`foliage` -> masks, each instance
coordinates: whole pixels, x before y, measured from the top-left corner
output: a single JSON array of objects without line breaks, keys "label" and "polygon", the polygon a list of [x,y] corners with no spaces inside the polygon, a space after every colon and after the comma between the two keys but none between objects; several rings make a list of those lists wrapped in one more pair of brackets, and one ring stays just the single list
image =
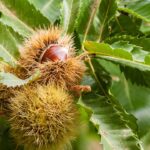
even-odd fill
[{"label": "foliage", "polygon": [[[78,102],[79,106],[87,113],[90,114],[88,118],[93,124],[97,130],[99,136],[101,136],[101,142],[105,150],[134,150],[148,150],[150,146],[150,125],[149,121],[150,117],[149,113],[150,107],[150,50],[150,0],[64,0],[60,1],[54,0],[20,0],[0,0],[0,63],[10,65],[14,67],[17,65],[17,60],[19,57],[19,49],[24,39],[34,32],[38,28],[44,28],[53,25],[59,25],[68,33],[73,34],[74,38],[75,46],[78,50],[78,54],[83,53],[88,54],[86,63],[88,68],[87,73],[84,77],[82,84],[91,85],[93,91],[89,93],[82,93]],[[25,80],[20,79],[16,76],[10,73],[7,73],[0,69],[0,83],[8,86],[17,86],[34,81],[40,74],[39,72]],[[9,136],[9,126],[4,122],[1,116],[0,125],[0,147],[4,150],[14,150],[15,145]]]}]

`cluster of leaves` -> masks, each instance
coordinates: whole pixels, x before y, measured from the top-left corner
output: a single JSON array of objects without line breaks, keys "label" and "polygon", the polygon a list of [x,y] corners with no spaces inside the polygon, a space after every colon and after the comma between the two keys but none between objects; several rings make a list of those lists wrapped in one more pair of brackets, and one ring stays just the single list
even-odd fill
[{"label": "cluster of leaves", "polygon": [[[64,0],[60,1],[56,0],[0,0],[0,61],[3,65],[5,63],[14,67],[17,65],[17,60],[19,57],[19,49],[24,39],[34,32],[35,29],[47,27],[51,25],[59,25],[64,29],[66,33],[73,33],[75,45],[79,53],[89,52],[87,62],[88,70],[82,84],[86,84],[91,85],[92,89],[91,93],[82,94],[78,103],[82,107],[88,109],[91,113],[91,121],[97,129],[100,136],[101,134],[101,142],[105,150],[134,150],[149,149],[150,137],[150,125],[149,121],[150,117],[149,113],[150,107],[150,81],[149,77],[150,73],[150,55],[149,51],[150,45],[150,0]],[[39,75],[39,73],[35,73],[35,75],[25,80],[22,80],[12,74],[3,72],[0,68],[0,83],[9,86],[17,86],[26,84],[36,79]]]}]

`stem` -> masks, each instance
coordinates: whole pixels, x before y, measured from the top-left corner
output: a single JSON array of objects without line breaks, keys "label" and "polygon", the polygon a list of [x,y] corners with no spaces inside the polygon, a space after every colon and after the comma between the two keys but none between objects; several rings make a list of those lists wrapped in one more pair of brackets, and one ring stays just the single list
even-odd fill
[{"label": "stem", "polygon": [[[96,12],[99,7],[101,0],[95,0],[92,6],[92,10],[93,10],[91,14],[90,18],[88,22],[86,30],[84,35],[83,42],[84,44],[85,39],[86,41],[87,35],[91,26],[91,24],[95,16]],[[88,55],[86,49],[85,51],[84,47],[82,43],[82,50],[84,51],[83,55],[87,54],[85,55],[87,55],[88,62],[94,76],[94,77],[100,88],[104,94],[104,95],[108,96],[107,95],[105,92],[105,91],[102,86],[95,72],[95,70],[92,64],[90,56]]]},{"label": "stem", "polygon": [[[95,79],[98,84],[98,86],[100,87],[100,91],[101,89],[103,93],[106,97],[107,95],[100,82],[95,72],[95,70],[92,64],[91,59],[89,55],[90,53],[89,54],[87,53],[86,52],[87,56],[87,59],[92,72]],[[86,51],[84,48],[83,46],[83,50]],[[90,55],[96,54],[94,53]],[[84,53],[83,52],[83,54],[84,54]]]},{"label": "stem", "polygon": [[86,58],[88,56],[88,52],[84,51],[86,52],[81,53],[80,55],[76,56],[76,58],[81,60],[85,60],[85,56]]},{"label": "stem", "polygon": [[90,18],[87,25],[83,39],[83,43],[85,41],[88,33],[91,26],[91,24],[94,18],[98,8],[100,4],[101,0],[94,0],[93,4],[91,8],[91,12],[92,10],[90,17]]},{"label": "stem", "polygon": [[100,43],[102,39],[102,36],[105,24],[108,14],[110,6],[111,5],[110,2],[109,2],[105,15],[104,19],[100,27],[100,34],[98,40]]},{"label": "stem", "polygon": [[115,17],[115,19],[122,33],[124,31],[117,17]]}]

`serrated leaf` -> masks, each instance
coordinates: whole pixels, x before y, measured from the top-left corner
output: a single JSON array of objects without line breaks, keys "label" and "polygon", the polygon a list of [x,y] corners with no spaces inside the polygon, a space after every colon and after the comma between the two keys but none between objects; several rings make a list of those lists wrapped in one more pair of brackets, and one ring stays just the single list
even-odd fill
[{"label": "serrated leaf", "polygon": [[[150,86],[150,82],[149,78],[150,72],[150,66],[146,64],[143,64],[146,62],[139,62],[132,60],[131,59],[132,53],[130,53],[128,52],[129,55],[126,55],[122,54],[122,49],[120,54],[120,52],[118,52],[117,57],[114,53],[112,54],[111,54],[106,51],[105,53],[101,53],[101,49],[99,49],[99,53],[97,49],[95,49],[95,47],[96,45],[98,49],[98,44],[99,46],[102,44],[98,43],[100,44],[93,42],[85,42],[84,47],[85,45],[85,49],[89,51],[91,53],[96,54],[96,58],[108,60],[115,63],[120,65],[121,70],[125,73],[127,79],[130,79],[133,83],[142,84],[140,85]],[[94,45],[93,47],[92,49],[92,45]],[[114,52],[114,49],[112,49],[113,50]]]},{"label": "serrated leaf", "polygon": [[27,84],[35,80],[40,76],[40,72],[38,71],[36,72],[30,77],[24,80],[19,78],[16,76],[10,73],[2,72],[0,72],[0,83],[7,86],[8,87],[15,87]]},{"label": "serrated leaf", "polygon": [[42,13],[50,22],[51,23],[53,24],[58,18],[59,14],[60,16],[61,1],[59,0],[41,0],[43,1],[35,0],[28,0],[30,3],[34,5],[36,9]]},{"label": "serrated leaf", "polygon": [[150,1],[148,0],[133,0],[125,4],[125,7],[119,7],[119,10],[122,11],[126,12],[133,15],[134,16],[148,22],[150,22],[150,12],[149,14],[150,6]]},{"label": "serrated leaf", "polygon": [[[84,44],[86,50],[90,52],[90,53],[94,53],[99,55],[101,58],[112,61],[116,62],[123,65],[131,67],[136,68],[142,71],[150,71],[150,66],[145,64],[141,63],[134,61],[132,61],[132,57],[131,53],[130,53],[126,51],[127,52],[126,54],[128,55],[124,55],[123,52],[125,50],[121,49],[119,50],[117,56],[114,52],[116,49],[111,48],[111,51],[112,49],[113,53],[111,53],[106,50],[105,52],[103,48],[102,49],[100,48],[104,46],[102,45],[107,45],[109,44],[101,43],[103,44],[94,42],[88,41],[87,40]],[[98,50],[99,48],[99,52]]]},{"label": "serrated leaf", "polygon": [[[149,88],[138,86],[129,82],[127,82],[124,78],[119,80],[124,80],[117,83],[114,83],[111,90],[116,98],[117,98],[126,110],[134,115],[138,120],[139,133],[140,137],[141,137],[149,131],[150,125],[149,121],[148,121],[150,118],[149,112],[150,108],[149,100],[150,100],[149,94],[150,90]],[[125,96],[124,97],[122,100],[121,95],[121,94]],[[123,90],[120,91],[119,89],[119,88]],[[119,92],[121,93],[116,93]],[[141,92],[138,92],[139,91]]]},{"label": "serrated leaf", "polygon": [[135,61],[144,63],[145,61],[145,57],[150,53],[142,49],[142,47],[137,46],[133,44],[129,44],[129,42],[125,41],[119,41],[114,43],[111,45],[111,46],[116,49],[120,48],[121,49],[131,53],[132,55],[133,60]]},{"label": "serrated leaf", "polygon": [[15,16],[6,6],[5,7],[1,1],[0,4],[0,13],[1,11],[0,21],[2,24],[10,27],[16,32],[22,36],[24,37],[28,37],[33,31],[33,29],[26,24]]},{"label": "serrated leaf", "polygon": [[94,51],[102,54],[103,56],[103,54],[106,55],[106,54],[111,55],[113,54],[113,51],[110,45],[108,44],[102,43],[100,44],[96,42],[91,42],[89,41],[84,43],[86,49],[86,47],[88,47],[88,51],[91,52],[93,52],[93,47],[94,49]]},{"label": "serrated leaf", "polygon": [[142,35],[142,32],[140,30],[141,22],[143,22],[139,19],[134,18],[133,20],[133,17],[129,15],[120,14],[116,16],[115,15],[115,19],[112,19],[112,20],[109,25],[110,25],[110,36],[112,37],[118,35],[123,35],[128,34],[134,36]]},{"label": "serrated leaf", "polygon": [[111,57],[115,56],[114,57],[116,56],[118,58],[123,58],[128,60],[132,60],[132,56],[129,52],[125,51],[122,49],[115,49],[111,48],[108,44],[102,43],[100,44],[95,42],[87,41],[85,42],[84,43],[85,49],[89,51],[91,53],[97,53],[101,55],[108,56],[113,56]]},{"label": "serrated leaf", "polygon": [[99,60],[99,62],[111,75],[113,79],[110,90],[111,92],[120,103],[123,107],[128,113],[132,113],[138,120],[137,119],[138,129],[138,133],[141,139],[149,130],[150,126],[149,118],[150,118],[149,112],[150,106],[149,100],[150,102],[150,97],[149,92],[150,94],[150,88],[134,84],[129,80],[126,79],[124,75],[120,70],[119,65],[114,64],[111,62],[103,60]]},{"label": "serrated leaf", "polygon": [[[111,149],[118,150],[122,150],[126,149],[131,150],[142,150],[142,147],[137,135],[137,130],[136,119],[131,115],[129,115],[117,101],[115,98],[105,91],[103,84],[101,84],[101,86],[97,83],[97,79],[101,82],[100,78],[102,78],[102,77],[99,73],[101,69],[100,64],[96,63],[95,65],[93,62],[94,59],[91,60],[95,75],[98,77],[94,78],[91,78],[95,81],[87,80],[84,84],[88,85],[87,84],[92,86],[92,92],[90,93],[83,94],[81,99],[80,99],[78,103],[82,106],[90,110],[92,114],[90,119],[98,129],[98,132],[101,136],[101,142],[103,145],[104,149],[109,150],[107,149],[113,150]],[[101,91],[104,95],[100,95]],[[97,71],[98,69],[99,67],[99,71]]]},{"label": "serrated leaf", "polygon": [[126,51],[131,52],[133,48],[133,45],[128,43],[127,41],[119,41],[112,43],[111,46],[116,49],[117,48],[125,49]]},{"label": "serrated leaf", "polygon": [[131,54],[128,52],[122,49],[117,48],[119,49],[114,49],[113,53],[115,57],[116,56],[117,57],[126,59],[131,60],[133,59]]},{"label": "serrated leaf", "polygon": [[[93,113],[91,117],[91,121],[97,126],[98,126],[98,131],[100,135],[101,133],[102,139],[102,144],[104,139],[108,146],[109,144],[110,149],[121,150],[127,149],[130,150],[142,150],[142,148],[140,148],[140,143],[135,132],[128,123],[129,121],[133,123],[134,125],[135,120],[133,117],[128,114],[124,112],[119,104],[115,103],[115,101],[110,96],[108,99],[97,94],[88,94],[83,96],[82,100],[85,105],[83,106],[90,108]],[[106,145],[103,145],[104,146],[104,150]]]},{"label": "serrated leaf", "polygon": [[105,42],[111,44],[118,41],[126,41],[130,43],[130,44],[134,44],[134,45],[142,47],[143,50],[150,51],[150,38],[146,38],[145,36],[143,37],[137,37],[129,35],[117,35],[106,39]]},{"label": "serrated leaf", "polygon": [[97,12],[99,8],[100,2],[99,0],[82,0],[80,4],[79,15],[77,16],[76,29],[79,34],[83,36],[80,37],[84,36],[84,35],[87,31],[88,33],[87,37],[91,39],[97,39],[99,34],[99,28],[100,22],[98,16],[97,17]]},{"label": "serrated leaf", "polygon": [[16,40],[10,32],[8,28],[2,24],[0,22],[0,34],[1,32],[0,41],[0,45],[1,45],[6,49],[7,49],[10,54],[15,58],[17,58],[19,56],[18,47],[19,46]]},{"label": "serrated leaf", "polygon": [[62,13],[63,11],[62,15],[63,13],[62,18],[63,26],[66,32],[67,32],[71,33],[74,29],[76,21],[76,19],[78,14],[80,3],[80,1],[78,0],[63,0]]},{"label": "serrated leaf", "polygon": [[0,46],[0,61],[6,62],[7,63],[13,67],[15,67],[17,64],[17,62],[8,52],[1,44]]},{"label": "serrated leaf", "polygon": [[103,39],[103,34],[105,33],[103,33],[105,29],[105,27],[109,22],[115,14],[117,9],[117,5],[116,0],[102,0],[100,4],[98,15],[98,17],[100,20],[100,26],[99,37],[99,41],[102,41]]},{"label": "serrated leaf", "polygon": [[43,16],[40,11],[36,10],[35,7],[26,0],[1,0],[1,1],[5,7],[7,7],[11,13],[13,12],[17,18],[21,20],[21,22],[23,22],[28,26],[31,28],[36,29],[34,28],[49,26],[49,22],[48,19]]}]

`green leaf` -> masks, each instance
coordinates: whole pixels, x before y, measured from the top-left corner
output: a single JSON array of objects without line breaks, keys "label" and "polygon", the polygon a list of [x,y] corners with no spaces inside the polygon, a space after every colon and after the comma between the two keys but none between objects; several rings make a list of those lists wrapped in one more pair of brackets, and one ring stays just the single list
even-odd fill
[{"label": "green leaf", "polygon": [[145,22],[143,21],[140,28],[140,31],[145,34],[149,34],[150,33],[150,29],[149,22]]},{"label": "green leaf", "polygon": [[[95,53],[101,55],[101,57],[106,59],[116,61],[114,62],[119,62],[123,64],[127,63],[127,62],[130,64],[127,64],[125,65],[128,66],[132,66],[138,68],[139,69],[141,68],[143,70],[142,67],[146,66],[145,67],[145,69],[150,69],[150,66],[144,64],[144,59],[149,53],[143,50],[135,45],[128,44],[128,42],[123,41],[119,41],[113,44],[112,43],[112,48],[107,44],[103,43],[99,43],[101,44],[94,42],[86,41],[84,44],[86,50],[91,53]],[[110,48],[108,52],[108,49],[105,47],[109,47]],[[136,67],[136,63],[137,64],[139,63],[139,64],[137,67]],[[129,62],[130,59],[132,61],[129,63]],[[140,63],[138,62],[142,61]],[[124,59],[119,59],[122,58]],[[141,67],[139,66],[141,65]],[[127,46],[124,46],[125,45]]]},{"label": "green leaf", "polygon": [[[96,55],[96,58],[108,60],[115,63],[120,65],[121,70],[125,73],[127,79],[129,78],[133,83],[142,84],[140,85],[150,86],[150,81],[149,77],[150,73],[150,66],[146,64],[144,64],[145,62],[145,60],[143,59],[144,62],[137,62],[137,61],[133,59],[134,60],[130,59],[135,57],[137,60],[137,54],[135,55],[134,47],[133,50],[130,52],[128,52],[128,48],[127,50],[124,54],[124,52],[126,49],[121,49],[117,52],[117,56],[114,52],[116,50],[112,48],[113,52],[112,54],[106,51],[104,52],[103,48],[102,51],[104,53],[101,53],[101,48],[98,52],[98,46],[99,48],[105,43],[99,44],[101,43],[89,42],[88,41],[84,43],[85,49],[91,53]],[[140,51],[141,53],[143,52],[141,51]],[[145,57],[148,55],[144,56]],[[96,46],[97,48],[95,48]],[[143,57],[142,55],[141,57]]]},{"label": "green leaf", "polygon": [[149,116],[150,102],[150,97],[149,92],[150,94],[150,88],[134,84],[131,83],[130,80],[126,80],[125,76],[124,75],[120,70],[119,65],[114,64],[111,62],[103,60],[99,60],[99,62],[111,75],[113,80],[112,81],[111,87],[110,90],[111,92],[120,103],[123,107],[128,113],[132,113],[138,120],[137,119],[138,129],[138,134],[140,137],[140,138],[144,136],[147,132],[149,132],[150,125],[149,121],[150,115]]},{"label": "green leaf", "polygon": [[63,11],[62,15],[63,13],[62,17],[63,19],[62,23],[63,21],[63,26],[65,30],[65,31],[70,33],[73,32],[75,25],[79,10],[80,2],[79,0],[63,0],[63,4],[62,13]]},{"label": "green leaf", "polygon": [[109,45],[110,44],[101,43],[101,44],[94,42],[86,41],[84,44],[85,48],[89,47],[88,48],[88,51],[92,53],[93,52],[93,48],[96,53],[97,53],[97,52],[102,54],[103,56],[103,54],[106,55],[106,54],[111,55],[113,54],[113,50],[112,49]]},{"label": "green leaf", "polygon": [[[78,103],[87,109],[91,110],[92,115],[91,116],[91,122],[96,126],[98,130],[98,134],[102,135],[101,136],[101,142],[103,145],[104,149],[111,150],[113,149],[118,150],[122,150],[126,149],[131,150],[142,150],[142,147],[138,138],[137,133],[137,129],[136,120],[133,116],[128,114],[112,95],[111,95],[105,91],[105,86],[103,86],[101,78],[103,78],[100,73],[101,68],[100,64],[96,63],[92,63],[95,62],[95,58],[91,60],[92,67],[92,71],[90,74],[94,73],[96,75],[96,79],[94,75],[90,80],[85,80],[84,84],[89,85],[91,85],[92,89],[92,92],[83,94]],[[99,94],[103,92],[103,96]]]},{"label": "green leaf", "polygon": [[148,132],[147,133],[142,139],[143,144],[144,148],[144,150],[149,150],[150,144],[150,131]]},{"label": "green leaf", "polygon": [[0,61],[6,62],[7,63],[13,67],[15,67],[17,64],[16,60],[11,56],[5,48],[1,45],[0,46]]},{"label": "green leaf", "polygon": [[125,50],[126,51],[131,53],[134,61],[141,62],[145,62],[145,57],[150,53],[142,49],[142,47],[137,46],[133,44],[129,44],[129,42],[125,41],[119,41],[114,43],[111,45],[111,46],[116,49],[120,48]]},{"label": "green leaf", "polygon": [[143,48],[143,50],[150,51],[150,38],[146,38],[145,36],[143,37],[138,37],[127,35],[118,35],[120,36],[117,35],[110,38],[108,38],[104,41],[107,43],[111,44],[118,41],[126,41],[130,43],[131,44],[135,44],[133,45],[139,46]]},{"label": "green leaf", "polygon": [[87,34],[87,37],[88,39],[101,40],[104,38],[105,35],[105,38],[108,32],[108,25],[111,19],[112,19],[116,12],[117,7],[116,0],[101,0],[103,1],[95,0],[86,0],[81,2],[79,14],[77,21],[76,27],[79,34],[80,33],[82,35]]},{"label": "green leaf", "polygon": [[149,14],[150,6],[150,1],[148,0],[133,0],[133,1],[126,3],[125,7],[119,7],[119,8],[118,10],[126,12],[133,15],[134,16],[148,22],[150,22],[150,12]]},{"label": "green leaf", "polygon": [[0,45],[1,45],[6,49],[7,49],[10,54],[15,58],[17,58],[19,55],[18,49],[19,47],[19,42],[18,44],[16,40],[10,32],[8,28],[0,23],[0,34],[1,32],[0,41]]},{"label": "green leaf", "polygon": [[125,59],[132,60],[132,55],[130,55],[130,53],[122,49],[114,49],[113,53],[114,55],[114,56]]},{"label": "green leaf", "polygon": [[36,10],[35,7],[26,0],[1,0],[1,1],[5,7],[7,7],[11,13],[15,14],[16,17],[22,21],[20,22],[24,22],[24,24],[25,24],[31,28],[32,28],[36,29],[34,28],[40,27],[49,26],[49,22],[48,19],[43,16],[40,11]]},{"label": "green leaf", "polygon": [[99,37],[99,41],[102,41],[103,39],[104,29],[105,27],[109,22],[115,14],[117,9],[117,5],[116,0],[102,0],[99,8],[98,17],[100,20],[100,26]]},{"label": "green leaf", "polygon": [[145,62],[146,64],[150,65],[150,55],[146,55],[148,56],[145,56]]},{"label": "green leaf", "polygon": [[[110,27],[110,37],[112,37],[118,35],[123,35],[127,34],[135,36],[139,35],[143,35],[142,34],[141,30],[140,32],[141,20],[139,19],[134,18],[133,20],[133,17],[129,15],[119,14],[119,17],[118,15],[114,17],[116,18],[112,20],[109,25]],[[107,36],[106,38],[108,38]]]},{"label": "green leaf", "polygon": [[[111,78],[109,74],[100,64],[98,60],[94,59],[93,60],[92,58],[91,63],[94,67],[94,74],[93,71],[89,69],[88,72],[90,73],[86,76],[85,76],[82,82],[82,84],[86,85],[90,85],[94,87],[93,91],[94,90],[97,90],[97,87],[99,87],[99,91],[100,93],[98,94],[104,95],[109,93],[109,89],[111,84]],[[95,78],[95,74],[96,75],[96,79],[97,83],[92,79]],[[87,64],[88,68],[90,68],[90,66],[91,65]]]},{"label": "green leaf", "polygon": [[128,43],[127,41],[118,41],[111,44],[111,46],[115,49],[119,48],[124,49],[129,52],[131,52],[133,49],[133,45]]},{"label": "green leaf", "polygon": [[56,0],[41,0],[43,1],[35,0],[28,0],[30,3],[34,5],[36,9],[42,13],[50,22],[51,23],[53,24],[58,18],[60,14],[61,2],[62,1]]},{"label": "green leaf", "polygon": [[102,24],[103,25],[104,25],[110,21],[115,14],[116,12],[117,5],[116,0],[102,0],[100,5],[98,15]]},{"label": "green leaf", "polygon": [[99,0],[84,0],[80,2],[80,6],[79,13],[77,17],[76,28],[77,32],[84,38],[85,34],[87,34],[87,38],[94,39],[96,40],[98,38],[99,32],[99,28],[100,22],[98,17],[97,16],[97,12],[99,8],[100,2]]},{"label": "green leaf", "polygon": [[89,51],[88,52],[92,53],[96,53],[101,55],[108,56],[119,58],[127,59],[128,60],[132,60],[132,56],[129,52],[125,51],[122,49],[114,49],[113,51],[113,47],[112,49],[108,44],[102,43],[100,44],[95,42],[87,41],[85,42],[84,43],[85,49]]},{"label": "green leaf", "polygon": [[14,87],[24,85],[29,83],[37,79],[40,75],[39,71],[36,72],[30,77],[24,80],[19,78],[16,76],[10,73],[2,72],[0,72],[0,83],[7,86],[8,87]]},{"label": "green leaf", "polygon": [[[98,126],[98,132],[101,136],[102,142],[101,140],[105,150],[105,146],[108,145],[109,149],[124,150],[124,149],[133,150],[140,150],[143,148],[140,148],[140,143],[137,136],[135,132],[135,119],[124,111],[120,105],[116,102],[113,97],[103,97],[97,94],[91,93],[92,94],[87,94],[83,96],[82,101],[80,104],[85,107],[90,108],[93,113],[91,117],[91,121],[97,126]],[[104,144],[104,140],[106,144]],[[84,104],[84,105],[82,104],[83,102]]]},{"label": "green leaf", "polygon": [[0,21],[2,24],[10,27],[16,32],[22,36],[24,37],[28,37],[33,31],[33,29],[25,24],[24,22],[17,18],[17,16],[12,13],[7,7],[2,4],[2,2],[0,2],[0,13],[1,11]]}]

